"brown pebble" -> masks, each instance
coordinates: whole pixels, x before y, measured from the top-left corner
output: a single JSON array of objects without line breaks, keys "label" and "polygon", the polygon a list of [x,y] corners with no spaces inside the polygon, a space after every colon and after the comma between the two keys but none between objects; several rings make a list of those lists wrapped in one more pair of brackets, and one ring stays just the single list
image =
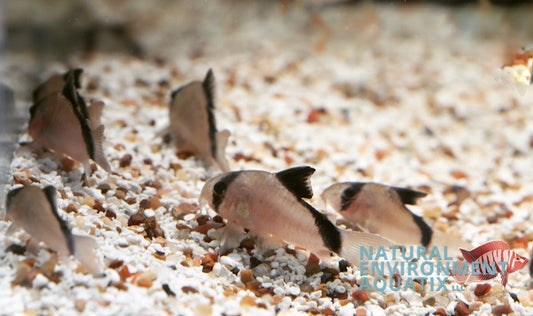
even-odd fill
[{"label": "brown pebble", "polygon": [[127,265],[124,265],[120,271],[119,270],[119,275],[122,281],[124,281],[128,278],[132,276]]},{"label": "brown pebble", "polygon": [[86,304],[86,302],[87,301],[78,299],[79,300],[75,300],[74,303],[75,309],[80,313],[81,313],[85,310]]},{"label": "brown pebble", "polygon": [[139,204],[139,208],[142,210],[149,209],[151,209],[151,200],[149,199],[143,199]]},{"label": "brown pebble", "polygon": [[102,201],[98,200],[95,200],[95,202],[93,208],[94,209],[99,212],[104,212],[105,214],[106,210],[103,206]]},{"label": "brown pebble", "polygon": [[308,265],[312,264],[317,265],[319,264],[320,260],[315,254],[311,253],[308,259],[307,263]]},{"label": "brown pebble", "polygon": [[149,158],[145,158],[143,161],[143,163],[147,165],[151,165],[153,164],[153,160]]},{"label": "brown pebble", "polygon": [[241,282],[245,285],[254,280],[255,278],[252,270],[246,269],[248,270],[241,270],[240,272],[240,276]]},{"label": "brown pebble", "polygon": [[218,259],[218,254],[216,253],[209,253],[205,254],[202,260],[202,265],[203,267],[202,272],[207,273],[211,272],[214,266]]},{"label": "brown pebble", "polygon": [[328,307],[327,307],[321,311],[322,314],[327,316],[331,316],[336,314],[335,311]]},{"label": "brown pebble", "polygon": [[143,211],[139,211],[138,213],[132,215],[128,221],[128,226],[140,225],[140,224],[145,222],[147,217],[146,216]]},{"label": "brown pebble", "polygon": [[123,188],[117,188],[114,195],[117,198],[121,200],[124,200],[126,198],[127,190]]},{"label": "brown pebble", "polygon": [[114,260],[109,263],[108,267],[112,269],[116,269],[122,266],[124,262],[122,261],[124,260]]},{"label": "brown pebble", "polygon": [[321,116],[327,113],[325,108],[313,108],[309,113],[307,119],[307,123],[314,123],[319,121]]},{"label": "brown pebble", "polygon": [[119,165],[122,169],[123,168],[130,166],[132,161],[132,155],[130,154],[126,154],[120,158]]},{"label": "brown pebble", "polygon": [[368,295],[363,291],[359,290],[355,290],[352,294],[352,298],[357,301],[363,303],[368,301],[369,299]]},{"label": "brown pebble", "polygon": [[207,235],[207,232],[211,229],[216,228],[213,225],[209,224],[205,224],[198,226],[193,229],[193,231],[200,233],[204,235]]},{"label": "brown pebble", "polygon": [[127,285],[122,281],[117,282],[113,283],[113,286],[118,289],[123,291],[127,291],[128,289]]},{"label": "brown pebble", "polygon": [[221,224],[225,222],[224,221],[223,217],[219,216],[221,215],[215,215],[217,216],[213,217],[213,221],[216,223],[217,223]]},{"label": "brown pebble", "polygon": [[435,316],[446,316],[448,315],[445,309],[441,307],[437,309],[434,313]]},{"label": "brown pebble", "polygon": [[191,229],[188,225],[180,223],[177,223],[176,225],[176,229],[181,230],[191,230]]},{"label": "brown pebble", "polygon": [[197,221],[198,225],[203,225],[207,223],[210,219],[211,218],[207,215],[201,215],[196,218],[196,223]]},{"label": "brown pebble", "polygon": [[73,213],[77,212],[77,209],[75,205],[71,203],[70,203],[65,210],[68,213]]},{"label": "brown pebble", "polygon": [[306,272],[306,276],[311,276],[321,271],[321,268],[319,264],[312,264],[308,263],[305,268]]},{"label": "brown pebble", "polygon": [[252,296],[248,295],[241,299],[240,305],[243,306],[257,306],[256,301]]},{"label": "brown pebble", "polygon": [[185,294],[191,294],[189,293],[195,294],[200,292],[195,288],[191,286],[183,286],[181,289],[181,291]]},{"label": "brown pebble", "polygon": [[255,243],[256,242],[252,239],[246,238],[248,239],[243,239],[240,244],[240,247],[248,250],[252,250],[254,247]]},{"label": "brown pebble", "polygon": [[492,309],[492,314],[496,315],[497,316],[512,314],[514,312],[512,308],[509,305],[505,304],[504,305],[500,305],[496,306]]},{"label": "brown pebble", "polygon": [[131,197],[127,199],[124,201],[130,205],[134,205],[133,204],[137,203],[137,201],[135,197]]},{"label": "brown pebble", "polygon": [[105,183],[102,183],[97,186],[97,189],[101,191],[102,194],[106,194],[110,189],[111,191],[111,186],[109,184]]},{"label": "brown pebble", "polygon": [[145,220],[145,232],[146,230],[148,236],[146,237],[151,238],[164,237],[164,233],[157,222],[155,217],[150,217]]},{"label": "brown pebble", "polygon": [[153,197],[150,199],[151,207],[154,211],[155,210],[162,206],[162,205],[159,198],[155,197]]},{"label": "brown pebble", "polygon": [[478,284],[475,289],[474,292],[475,295],[479,297],[486,295],[491,289],[491,285],[487,283],[482,283],[484,284]]},{"label": "brown pebble", "polygon": [[150,181],[146,181],[143,185],[149,187],[156,188],[154,189],[158,190],[162,188],[162,185],[160,181],[156,180],[148,180]]},{"label": "brown pebble", "polygon": [[111,219],[115,219],[117,217],[115,212],[111,210],[107,210],[105,213],[105,216]]},{"label": "brown pebble", "polygon": [[465,303],[460,301],[461,302],[458,302],[454,310],[454,315],[457,316],[463,316],[470,315],[471,313],[468,307]]},{"label": "brown pebble", "polygon": [[76,162],[69,158],[65,157],[61,159],[62,170],[66,172],[68,172],[72,171],[75,167]]}]

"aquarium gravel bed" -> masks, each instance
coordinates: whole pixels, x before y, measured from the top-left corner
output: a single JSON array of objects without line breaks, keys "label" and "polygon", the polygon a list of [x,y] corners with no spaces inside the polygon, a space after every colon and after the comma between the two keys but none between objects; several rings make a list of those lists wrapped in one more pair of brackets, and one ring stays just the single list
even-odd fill
[{"label": "aquarium gravel bed", "polygon": [[[315,195],[309,202],[344,228],[352,228],[320,201],[320,194],[328,185],[341,181],[373,181],[425,191],[429,195],[410,208],[437,228],[476,246],[491,239],[505,240],[519,254],[529,257],[533,235],[533,174],[530,169],[533,157],[533,91],[514,89],[501,80],[501,68],[510,45],[501,39],[510,34],[483,22],[484,10],[469,11],[473,26],[464,32],[461,16],[440,7],[409,7],[409,11],[386,6],[332,7],[319,12],[320,19],[301,8],[289,8],[285,14],[277,5],[259,13],[244,5],[241,24],[222,23],[220,32],[214,26],[202,31],[202,46],[174,57],[140,58],[105,53],[74,57],[65,64],[50,65],[41,75],[41,79],[70,67],[83,67],[81,95],[104,101],[105,152],[113,170],[110,174],[94,165],[93,186],[82,181],[83,166],[47,153],[35,153],[25,143],[32,140],[26,132],[20,135],[10,167],[10,186],[32,183],[57,187],[59,212],[76,234],[93,236],[97,243],[96,253],[105,267],[103,276],[91,276],[75,260],[59,261],[51,251],[41,248],[37,255],[23,254],[27,236],[21,231],[7,236],[8,221],[0,221],[0,315],[88,314],[107,315],[297,314],[388,315],[504,314],[533,315],[532,295],[527,268],[512,274],[505,289],[498,278],[470,284],[461,290],[435,291],[420,289],[370,291],[358,289],[362,276],[357,266],[339,264],[340,257],[325,262],[297,247],[279,243],[258,251],[254,234],[245,235],[240,247],[225,256],[217,253],[225,220],[197,203],[204,182],[215,173],[193,157],[178,155],[175,147],[165,138],[171,90],[192,80],[201,80],[209,68],[213,69],[217,83],[216,115],[218,128],[232,131],[226,154],[232,170],[257,169],[273,172],[298,165],[309,165],[317,169],[311,180]],[[8,66],[14,78],[28,77],[23,66]],[[18,99],[21,106],[29,106],[30,89]],[[193,34],[180,40],[183,45],[199,42]],[[220,34],[231,28],[231,41]],[[21,65],[25,55],[12,58]],[[218,16],[213,9],[203,17]],[[432,31],[423,31],[431,21]],[[516,40],[525,40],[517,31]]]}]

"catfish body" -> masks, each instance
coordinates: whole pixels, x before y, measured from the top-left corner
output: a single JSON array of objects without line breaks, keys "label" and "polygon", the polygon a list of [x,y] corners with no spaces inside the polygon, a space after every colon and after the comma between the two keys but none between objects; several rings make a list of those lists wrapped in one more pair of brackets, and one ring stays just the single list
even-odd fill
[{"label": "catfish body", "polygon": [[90,107],[87,107],[82,97],[77,93],[74,75],[73,71],[68,74],[65,85],[61,91],[52,92],[35,104],[30,109],[30,120],[28,130],[33,139],[35,144],[49,149],[60,155],[64,154],[84,164],[86,175],[90,175],[90,158],[106,171],[111,171],[103,151],[104,126],[100,122],[103,106],[103,102],[93,102]]},{"label": "catfish body", "polygon": [[225,157],[225,151],[230,133],[226,130],[221,131],[217,131],[214,113],[215,85],[214,76],[211,68],[206,75],[204,81],[194,81],[180,87],[171,93],[172,98],[169,110],[170,126],[170,132],[176,146],[180,152],[186,152],[194,154],[210,166],[214,166],[225,172],[229,171],[228,163]]},{"label": "catfish body", "polygon": [[404,204],[416,204],[417,199],[424,197],[426,193],[405,188],[394,187],[372,182],[365,183],[361,182],[345,182],[331,185],[323,191],[322,197],[324,201],[351,223],[366,231],[383,236],[401,245],[420,245],[425,247],[434,246],[447,246],[452,254],[458,254],[457,248],[467,244],[453,237],[432,229],[422,217],[411,212]]},{"label": "catfish body", "polygon": [[273,237],[307,249],[322,257],[335,253],[355,264],[359,264],[359,246],[385,246],[390,244],[385,239],[373,234],[340,230],[321,213],[306,202],[302,198],[311,198],[313,194],[309,179],[314,172],[313,168],[304,166],[292,168],[275,173],[253,170],[231,172],[219,175],[207,181],[201,193],[200,200],[201,205],[207,204],[215,211],[228,220],[222,240],[223,247],[227,248],[229,243],[233,243],[230,248],[238,245],[238,234],[245,228],[259,235]]},{"label": "catfish body", "polygon": [[74,255],[87,270],[92,273],[96,273],[100,270],[98,260],[94,254],[95,242],[92,238],[84,236],[73,235],[65,222],[59,215],[57,211],[55,199],[55,188],[52,186],[48,186],[43,189],[36,186],[26,185],[26,186],[14,189],[9,192],[7,196],[6,207],[6,217],[11,220],[12,224],[9,230],[11,231],[21,228],[27,232],[34,240],[43,242],[50,248],[56,251],[63,257]]}]

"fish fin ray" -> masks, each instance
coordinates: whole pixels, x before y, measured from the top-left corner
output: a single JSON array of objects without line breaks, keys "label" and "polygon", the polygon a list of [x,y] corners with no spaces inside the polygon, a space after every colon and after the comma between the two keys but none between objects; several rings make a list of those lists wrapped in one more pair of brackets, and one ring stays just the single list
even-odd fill
[{"label": "fish fin ray", "polygon": [[101,272],[101,268],[99,260],[94,251],[96,247],[96,241],[91,237],[87,236],[73,235],[75,243],[75,250],[73,255],[88,272],[93,274],[97,274]]},{"label": "fish fin ray", "polygon": [[217,147],[217,153],[215,159],[219,166],[222,171],[222,172],[226,172],[230,171],[229,165],[227,160],[225,156],[225,149],[228,143],[229,138],[231,134],[228,130],[222,130],[224,131],[217,132],[216,137]]},{"label": "fish fin ray", "polygon": [[91,130],[96,128],[100,125],[101,117],[104,105],[105,104],[101,101],[91,100],[91,105],[88,109],[88,112]]},{"label": "fish fin ray", "polygon": [[354,265],[359,266],[361,261],[361,257],[360,248],[363,247],[388,247],[392,245],[390,241],[383,237],[379,235],[370,233],[342,230],[341,232],[343,243],[340,255]]},{"label": "fish fin ray", "polygon": [[97,164],[102,167],[105,171],[109,172],[111,171],[111,167],[108,162],[106,158],[103,150],[103,146],[104,132],[105,128],[104,125],[100,125],[94,130],[93,135],[95,147],[95,152],[94,159]]},{"label": "fish fin ray", "polygon": [[[505,241],[493,240],[495,241],[490,241],[483,244],[479,246],[472,250],[468,251],[464,249],[460,249],[463,255],[463,257],[469,262],[475,261],[476,260],[481,256],[487,252],[494,250],[502,249],[503,250],[508,250],[510,249],[507,243],[503,242]],[[465,252],[466,254],[470,258],[465,257]],[[468,259],[472,260],[468,261]]]},{"label": "fish fin ray", "polygon": [[312,198],[313,194],[311,185],[310,181],[310,177],[315,171],[315,169],[309,166],[300,166],[283,170],[276,173],[277,179],[293,194],[298,198]]}]

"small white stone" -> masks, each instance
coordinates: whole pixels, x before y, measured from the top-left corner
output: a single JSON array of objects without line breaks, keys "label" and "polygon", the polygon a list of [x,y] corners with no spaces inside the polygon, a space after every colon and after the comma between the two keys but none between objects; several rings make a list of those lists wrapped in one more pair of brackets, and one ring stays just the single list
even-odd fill
[{"label": "small white stone", "polygon": [[32,283],[32,287],[38,289],[40,289],[46,286],[49,282],[49,281],[45,276],[40,273],[38,274],[37,274]]}]

